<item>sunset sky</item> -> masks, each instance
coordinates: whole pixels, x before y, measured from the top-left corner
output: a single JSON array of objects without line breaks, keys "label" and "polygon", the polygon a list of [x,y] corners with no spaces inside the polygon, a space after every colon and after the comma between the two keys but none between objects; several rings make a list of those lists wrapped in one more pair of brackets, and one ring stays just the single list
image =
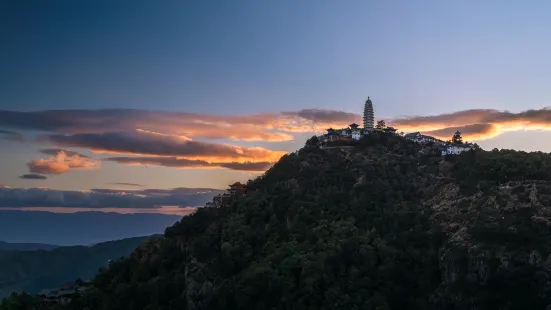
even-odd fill
[{"label": "sunset sky", "polygon": [[489,150],[494,147],[551,152],[551,110],[544,109],[551,105],[551,1],[441,1],[291,0],[265,1],[0,1],[0,199],[18,207],[34,206],[46,196],[51,202],[44,207],[96,207],[115,208],[119,203],[97,203],[108,196],[132,190],[132,208],[143,198],[147,204],[166,203],[158,197],[185,195],[212,195],[212,189],[223,189],[231,182],[258,176],[284,153],[298,149],[315,130],[357,122],[368,95],[374,102],[375,116],[406,132],[419,130],[445,139],[458,129],[470,140]]}]

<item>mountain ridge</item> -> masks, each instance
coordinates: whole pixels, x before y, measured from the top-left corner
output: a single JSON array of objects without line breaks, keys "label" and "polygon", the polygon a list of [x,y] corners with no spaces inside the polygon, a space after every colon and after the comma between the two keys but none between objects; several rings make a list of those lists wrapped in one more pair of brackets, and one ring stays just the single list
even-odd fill
[{"label": "mountain ridge", "polygon": [[[61,246],[86,245],[114,240],[162,233],[165,228],[173,224],[182,217],[177,215],[148,213],[134,214],[126,214],[96,211],[92,212],[58,213],[42,211],[23,211],[15,210],[0,210],[0,236],[3,236],[3,241],[15,243],[37,243],[52,244]],[[42,232],[38,235],[36,231]]]},{"label": "mountain ridge", "polygon": [[12,243],[10,242],[0,241],[0,251],[22,251],[45,250],[52,250],[59,247],[59,245],[46,244],[40,243]]},{"label": "mountain ridge", "polygon": [[109,241],[90,246],[62,246],[48,250],[42,249],[26,251],[0,251],[0,296],[5,296],[14,291],[24,290],[30,293],[36,293],[41,290],[51,288],[79,278],[88,279],[97,273],[100,268],[108,265],[108,260],[115,260],[128,255],[142,243],[148,240],[161,237],[159,235],[136,237]]}]

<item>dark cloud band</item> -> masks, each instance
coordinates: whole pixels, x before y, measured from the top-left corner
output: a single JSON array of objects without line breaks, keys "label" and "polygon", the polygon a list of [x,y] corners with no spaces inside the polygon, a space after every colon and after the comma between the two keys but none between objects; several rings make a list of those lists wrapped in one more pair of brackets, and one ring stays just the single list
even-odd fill
[{"label": "dark cloud band", "polygon": [[22,142],[24,141],[24,138],[22,134],[10,130],[6,130],[0,129],[0,136],[3,136],[4,139],[13,141]]},{"label": "dark cloud band", "polygon": [[139,155],[171,156],[222,162],[238,162],[249,161],[253,162],[264,161],[276,161],[287,152],[275,151],[257,147],[250,148],[234,146],[227,144],[193,141],[172,136],[158,135],[142,132],[112,132],[110,133],[93,133],[69,135],[62,135],[58,134],[41,136],[38,141],[51,143],[62,146],[85,148],[100,152]]},{"label": "dark cloud band", "polygon": [[179,168],[226,168],[232,170],[255,172],[262,172],[267,170],[274,162],[247,162],[243,163],[235,162],[221,163],[213,162],[209,162],[201,160],[192,160],[182,159],[175,157],[111,157],[106,159],[106,161],[111,161],[123,164],[153,166],[161,166]]},{"label": "dark cloud band", "polygon": [[97,189],[85,192],[81,191],[67,191],[37,188],[26,189],[16,188],[0,187],[0,207],[72,207],[95,208],[151,208],[163,206],[179,206],[183,207],[192,206],[202,206],[207,202],[211,200],[213,196],[224,191],[214,189],[188,189],[184,188],[168,189],[147,189],[136,191],[109,190]]},{"label": "dark cloud band", "polygon": [[39,174],[32,173],[30,174],[25,174],[20,176],[21,179],[40,180],[44,180],[48,178],[47,177],[43,175]]}]

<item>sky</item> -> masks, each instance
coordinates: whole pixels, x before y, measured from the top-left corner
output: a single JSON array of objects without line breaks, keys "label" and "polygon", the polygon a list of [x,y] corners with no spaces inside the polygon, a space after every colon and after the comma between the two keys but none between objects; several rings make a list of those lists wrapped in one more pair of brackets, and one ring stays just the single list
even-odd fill
[{"label": "sky", "polygon": [[[371,96],[376,117],[404,131],[421,131],[444,139],[460,128],[465,138],[487,149],[502,148],[549,152],[551,105],[551,44],[550,1],[399,1],[331,0],[229,1],[54,1],[0,1],[0,202],[5,207],[41,207],[132,208],[161,204],[194,206],[234,181],[245,181],[261,174],[282,155],[300,148],[308,137],[329,126],[345,126],[353,121],[360,122],[364,101]],[[50,198],[47,206],[40,202],[41,194]]]}]

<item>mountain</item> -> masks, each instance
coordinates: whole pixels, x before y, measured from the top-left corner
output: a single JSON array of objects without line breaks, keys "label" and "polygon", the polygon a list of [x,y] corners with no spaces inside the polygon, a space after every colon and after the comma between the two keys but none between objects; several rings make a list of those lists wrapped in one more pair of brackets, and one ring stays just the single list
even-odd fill
[{"label": "mountain", "polygon": [[114,260],[128,255],[142,243],[157,236],[131,238],[101,243],[91,247],[85,246],[76,246],[60,247],[48,251],[44,250],[8,252],[0,251],[0,296],[4,296],[13,291],[24,290],[31,293],[61,285],[66,282],[76,280],[77,278],[88,279],[97,273],[100,267],[107,266],[109,260]]},{"label": "mountain", "polygon": [[165,228],[177,222],[182,216],[177,215],[155,214],[129,214],[97,212],[55,213],[51,212],[29,211],[13,211],[0,211],[0,235],[3,241],[13,243],[40,243],[66,246],[73,245],[88,245],[113,240],[164,233]]},{"label": "mountain", "polygon": [[34,243],[11,243],[0,241],[0,251],[25,251],[46,250],[51,250],[59,247],[60,246],[48,244]]},{"label": "mountain", "polygon": [[[375,132],[357,142],[353,148],[320,149],[316,138],[311,138],[303,149],[285,156],[262,176],[249,182],[247,196],[232,199],[223,206],[199,209],[165,231],[165,238],[145,242],[127,258],[116,261],[94,278],[88,291],[65,306],[55,309],[263,309],[455,309],[549,309],[551,299],[551,155],[504,150],[488,152],[478,149],[460,154],[442,157],[435,146],[418,144],[389,133]],[[6,301],[0,309],[16,309],[9,306],[19,302],[19,309],[35,309],[36,300],[26,295],[17,295]]]}]

